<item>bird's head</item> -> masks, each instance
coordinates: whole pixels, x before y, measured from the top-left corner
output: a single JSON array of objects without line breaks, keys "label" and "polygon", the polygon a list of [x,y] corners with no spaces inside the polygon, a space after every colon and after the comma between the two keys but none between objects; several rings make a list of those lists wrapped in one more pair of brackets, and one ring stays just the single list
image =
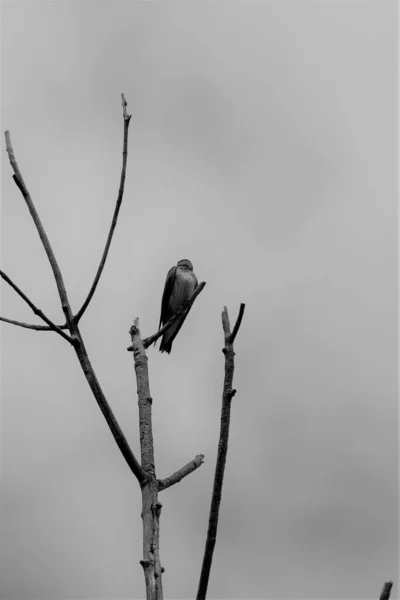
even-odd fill
[{"label": "bird's head", "polygon": [[193,271],[193,266],[190,260],[186,259],[183,259],[179,261],[178,260],[177,267],[185,267],[191,271]]}]

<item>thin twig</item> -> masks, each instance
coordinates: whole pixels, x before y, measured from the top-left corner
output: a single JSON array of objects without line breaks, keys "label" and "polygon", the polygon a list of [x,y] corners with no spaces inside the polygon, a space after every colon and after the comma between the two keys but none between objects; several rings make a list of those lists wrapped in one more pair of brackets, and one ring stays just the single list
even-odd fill
[{"label": "thin twig", "polygon": [[[13,325],[38,331],[54,331],[54,329],[49,326],[45,326],[25,323],[20,321],[9,319],[4,317],[0,317],[0,321],[11,324]],[[66,329],[69,327],[65,324],[63,325],[58,325],[56,326],[60,329]]]},{"label": "thin twig", "polygon": [[159,331],[152,335],[147,338],[143,339],[143,343],[145,350],[167,331],[176,321],[181,319],[185,319],[193,304],[198,296],[202,292],[207,282],[201,282],[196,288],[190,298],[186,302],[181,305],[170,319],[159,330]]},{"label": "thin twig", "polygon": [[60,327],[53,323],[21,290],[4,272],[0,270],[0,275],[16,292],[30,307],[34,313],[38,316],[45,322],[46,322],[51,329],[56,332],[67,341],[72,344],[74,343],[73,339],[68,335],[63,332]]},{"label": "thin twig", "polygon": [[64,313],[68,324],[72,321],[72,312],[69,303],[62,275],[57,262],[48,238],[35,207],[32,200],[17,163],[12,145],[9,131],[5,131],[6,147],[9,158],[10,164],[14,172],[13,179],[20,190],[24,198],[37,230],[50,263],[53,273]]},{"label": "thin twig", "polygon": [[380,596],[380,600],[389,600],[393,583],[392,581],[388,581],[386,582],[385,582]]},{"label": "thin twig", "polygon": [[123,118],[127,120],[131,119],[130,118],[130,115],[127,114],[127,109],[126,111],[127,103],[124,93],[122,93],[121,96],[122,103],[123,109]]},{"label": "thin twig", "polygon": [[73,323],[74,331],[77,338],[74,347],[78,359],[82,368],[84,374],[99,407],[120,450],[132,472],[133,472],[141,485],[146,480],[146,474],[140,465],[130,446],[102,390],[96,375],[90,361],[82,338],[77,324]]},{"label": "thin twig", "polygon": [[85,301],[75,317],[75,321],[78,322],[87,308],[95,292],[105,265],[111,243],[116,225],[123,197],[126,175],[126,171],[128,148],[128,132],[131,115],[127,114],[126,109],[127,103],[124,94],[121,94],[122,99],[124,127],[123,140],[122,166],[119,189],[117,199],[111,224],[103,254],[98,269],[91,287]]},{"label": "thin twig", "polygon": [[244,313],[245,308],[245,304],[241,303],[238,316],[233,330],[230,336],[229,343],[233,344],[241,324]]},{"label": "thin twig", "polygon": [[[223,351],[225,358],[225,373],[221,412],[220,433],[217,458],[211,502],[207,535],[199,584],[197,593],[196,600],[205,600],[206,596],[215,545],[216,541],[223,482],[228,446],[230,421],[231,401],[237,391],[232,388],[233,381],[234,365],[234,351],[231,339],[232,335],[231,332],[227,308],[225,305],[222,315],[222,322],[224,334],[225,345]],[[242,303],[239,315],[243,316],[244,305]],[[236,335],[240,325],[239,321],[235,335]]]},{"label": "thin twig", "polygon": [[204,461],[204,455],[200,454],[195,457],[195,458],[180,469],[168,477],[162,480],[159,480],[159,490],[162,491],[175,484],[194,471],[202,465]]}]

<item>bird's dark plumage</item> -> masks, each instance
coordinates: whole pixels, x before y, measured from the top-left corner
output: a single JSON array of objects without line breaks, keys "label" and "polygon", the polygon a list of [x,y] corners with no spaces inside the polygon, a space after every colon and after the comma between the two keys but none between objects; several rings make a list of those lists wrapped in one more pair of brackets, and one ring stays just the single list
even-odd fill
[{"label": "bird's dark plumage", "polygon": [[[162,297],[161,310],[159,329],[168,321],[177,310],[192,294],[198,283],[197,278],[193,271],[192,263],[188,259],[183,259],[178,262],[176,266],[172,267],[168,272]],[[185,319],[175,323],[164,333],[160,346],[160,352],[171,353],[172,344],[182,325]]]}]

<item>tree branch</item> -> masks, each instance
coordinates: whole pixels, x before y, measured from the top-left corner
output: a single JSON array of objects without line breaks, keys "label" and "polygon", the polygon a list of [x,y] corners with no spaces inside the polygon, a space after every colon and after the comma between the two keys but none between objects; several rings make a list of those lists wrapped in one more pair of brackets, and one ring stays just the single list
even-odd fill
[{"label": "tree branch", "polygon": [[168,477],[162,480],[158,480],[159,486],[159,490],[162,491],[175,484],[181,481],[185,477],[194,471],[202,465],[204,461],[204,455],[200,454],[195,457],[195,458],[180,469]]},{"label": "tree branch", "polygon": [[224,334],[225,345],[223,351],[225,358],[225,372],[222,401],[220,431],[216,466],[211,503],[207,536],[202,566],[196,600],[205,600],[206,596],[213,556],[216,540],[224,474],[228,447],[230,421],[231,401],[237,391],[232,388],[233,383],[234,365],[234,352],[231,340],[233,334],[238,331],[241,319],[243,316],[244,306],[242,303],[237,322],[235,326],[236,330],[231,334],[228,311],[226,305],[222,313],[222,323]]},{"label": "tree branch", "polygon": [[[79,330],[77,321],[73,316],[69,303],[62,276],[43,226],[36,211],[29,193],[24,182],[16,161],[10,139],[9,131],[5,133],[7,150],[9,157],[10,163],[14,171],[14,180],[21,192],[27,204],[50,262],[56,282],[63,310],[66,317],[66,325],[59,327],[50,321],[5,274],[1,273],[1,275],[29,305],[35,313],[43,319],[49,326],[72,344],[84,374],[100,409],[119,448],[129,466],[141,485],[147,480],[147,475],[141,467],[130,447],[114,415],[101,388],[89,359],[82,337]],[[124,111],[124,119],[128,118],[126,114],[126,101],[123,95]],[[72,337],[67,336],[61,329],[68,328]],[[28,324],[22,324],[20,322],[13,323],[31,328]]]},{"label": "tree branch", "polygon": [[162,578],[161,575],[164,569],[161,567],[160,554],[160,545],[159,541],[160,537],[160,519],[162,504],[158,500],[158,496],[157,499],[153,504],[152,509],[154,517],[154,525],[153,532],[154,530],[153,541],[154,569],[155,577],[155,598],[162,600],[163,596]]},{"label": "tree branch", "polygon": [[68,335],[64,333],[60,327],[55,324],[38,308],[4,272],[0,270],[0,275],[16,292],[29,306],[36,315],[40,317],[43,321],[47,323],[50,329],[56,332],[71,344],[75,341]]},{"label": "tree branch", "polygon": [[121,428],[102,390],[90,361],[82,338],[77,325],[73,322],[74,332],[77,338],[74,344],[74,348],[84,374],[99,407],[119,448],[127,463],[141,485],[146,481],[146,474],[141,467],[121,429]]},{"label": "tree branch", "polygon": [[202,281],[196,288],[190,298],[180,306],[174,314],[162,328],[156,333],[143,340],[143,345],[146,350],[151,344],[153,344],[160,337],[178,320],[184,320],[186,317],[197,297],[202,291],[207,283]]},{"label": "tree branch", "polygon": [[230,336],[229,342],[232,344],[234,343],[235,339],[240,327],[244,313],[245,308],[245,304],[241,303],[238,316],[233,330]]},{"label": "tree branch", "polygon": [[155,471],[154,450],[152,426],[152,399],[150,393],[148,365],[148,361],[139,328],[139,319],[136,318],[129,332],[131,337],[135,370],[136,374],[139,415],[139,423],[141,454],[141,465],[148,478],[141,487],[142,495],[143,543],[143,559],[141,563],[143,567],[148,600],[162,600],[162,570],[159,553],[159,522],[161,505],[158,501],[158,493],[159,487]]},{"label": "tree branch", "polygon": [[126,109],[127,103],[124,94],[121,94],[122,100],[124,125],[123,140],[122,167],[118,194],[112,221],[105,246],[97,272],[87,297],[82,306],[75,317],[76,322],[78,323],[88,306],[95,292],[105,265],[111,243],[116,225],[123,197],[126,175],[126,171],[128,148],[128,132],[131,115],[128,115]]},{"label": "tree branch", "polygon": [[46,233],[37,212],[18,166],[12,146],[9,131],[5,131],[6,147],[9,158],[10,164],[14,172],[13,178],[17,186],[20,190],[24,198],[37,230],[50,263],[57,287],[62,307],[64,313],[68,324],[72,321],[72,312],[69,303],[62,275]]},{"label": "tree branch", "polygon": [[393,583],[392,581],[387,581],[389,582],[385,582],[380,596],[380,600],[389,600]]},{"label": "tree branch", "polygon": [[[45,326],[33,324],[28,324],[23,322],[2,317],[0,317],[0,321],[11,324],[13,325],[38,331],[54,331],[54,329],[49,326]],[[63,325],[59,325],[55,326],[57,327],[62,330],[62,329],[66,329],[69,327],[65,324]]]},{"label": "tree branch", "polygon": [[153,435],[152,430],[152,399],[150,393],[148,367],[148,360],[140,333],[139,326],[139,320],[137,317],[129,332],[131,336],[137,382],[137,387],[139,411],[139,421],[141,448],[141,464],[145,471],[150,473],[155,476]]}]

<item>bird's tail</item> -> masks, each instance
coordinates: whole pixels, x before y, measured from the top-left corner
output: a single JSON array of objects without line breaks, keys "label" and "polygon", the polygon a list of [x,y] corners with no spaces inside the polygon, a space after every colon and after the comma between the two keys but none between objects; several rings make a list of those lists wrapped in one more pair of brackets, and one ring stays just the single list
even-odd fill
[{"label": "bird's tail", "polygon": [[175,323],[164,333],[161,339],[160,347],[159,348],[160,352],[165,352],[170,353],[172,348],[172,344],[176,336],[178,331],[177,327],[177,323]]},{"label": "bird's tail", "polygon": [[166,353],[170,354],[172,347],[172,343],[173,339],[169,339],[165,341],[163,336],[160,346],[159,351],[163,353],[164,352],[168,352]]},{"label": "bird's tail", "polygon": [[183,319],[179,320],[170,327],[164,334],[159,348],[160,352],[165,352],[170,353],[172,348],[172,344],[174,340],[181,328],[187,316],[186,314]]},{"label": "bird's tail", "polygon": [[[159,326],[159,330],[160,330],[162,325],[162,321],[160,318]],[[153,345],[156,346],[157,341],[156,339]]]}]

